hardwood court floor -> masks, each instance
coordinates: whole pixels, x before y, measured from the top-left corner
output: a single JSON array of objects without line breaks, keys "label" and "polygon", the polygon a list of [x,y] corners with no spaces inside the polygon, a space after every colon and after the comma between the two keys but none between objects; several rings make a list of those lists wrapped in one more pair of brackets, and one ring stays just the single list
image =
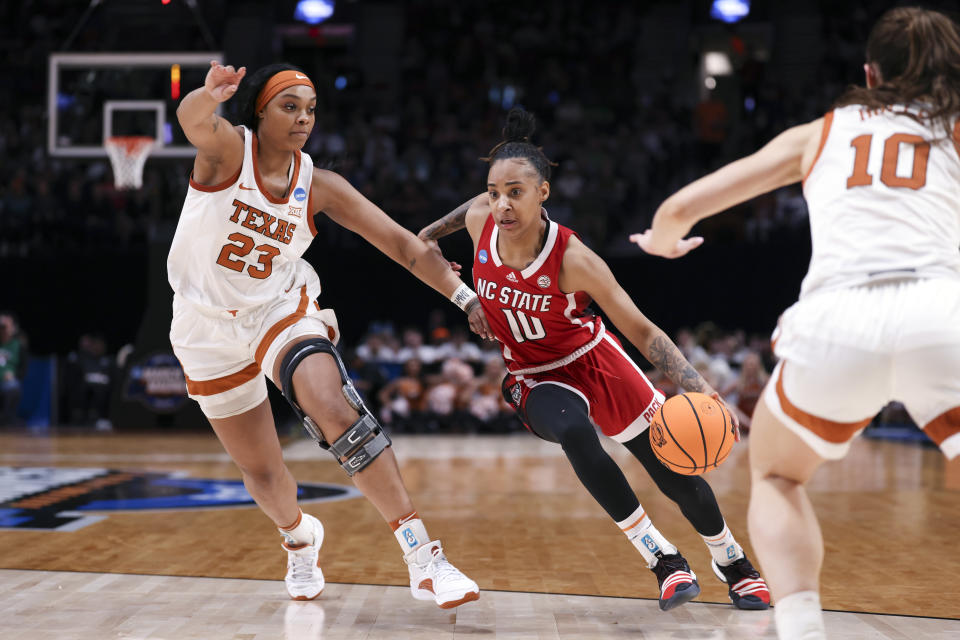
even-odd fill
[{"label": "hardwood court floor", "polygon": [[[568,607],[577,624],[613,625],[620,617],[644,623],[647,635],[678,619],[704,626],[668,637],[770,637],[769,614],[732,611],[724,587],[712,577],[707,549],[673,504],[659,494],[639,464],[613,442],[609,447],[657,525],[687,556],[704,589],[698,601],[722,604],[687,606],[665,615],[656,610],[656,582],[639,555],[577,481],[558,448],[523,434],[505,437],[397,437],[395,444],[405,481],[432,535],[440,538],[450,559],[487,591],[474,611],[497,605],[513,591],[524,601],[537,593],[631,598],[603,603],[546,595],[560,621]],[[960,575],[960,551],[956,546],[960,466],[946,463],[936,450],[905,444],[859,440],[846,462],[826,464],[810,485],[811,497],[821,518],[827,550],[822,592],[825,609],[960,619],[960,587],[950,576]],[[43,592],[63,576],[40,571],[270,580],[252,588],[262,604],[245,604],[244,615],[263,611],[274,617],[285,605],[282,583],[285,559],[275,531],[255,507],[180,511],[109,512],[104,519],[74,531],[20,531],[0,528],[0,569],[22,570],[0,572],[0,619],[14,580]],[[235,479],[240,476],[212,435],[102,435],[39,437],[0,434],[0,467],[94,468],[183,472],[191,478]],[[354,598],[353,585],[406,586],[408,577],[392,534],[371,505],[361,498],[304,505],[322,519],[328,532],[320,558],[329,586],[321,599],[329,609],[328,597]],[[707,475],[732,530],[750,554],[745,522],[748,484],[745,442],[720,469]],[[300,483],[349,484],[332,460],[309,440],[294,440],[286,445],[287,462]],[[960,637],[960,623],[947,621],[898,621],[870,616],[870,629],[886,625],[879,635],[849,635],[882,638]],[[399,598],[397,607],[418,612],[400,627],[412,633],[425,609],[402,589],[380,589],[366,599]],[[164,589],[141,575],[129,594]],[[726,624],[756,626],[751,634],[723,630]],[[557,637],[558,623],[529,637]],[[469,624],[456,633],[490,632]],[[524,629],[523,615],[504,618]],[[627,626],[591,630],[604,636]],[[442,625],[433,631],[450,634],[455,628]],[[453,616],[460,625],[469,605]],[[236,587],[195,587],[198,592]],[[342,609],[327,622],[347,616]],[[398,633],[370,637],[408,637]]]}]

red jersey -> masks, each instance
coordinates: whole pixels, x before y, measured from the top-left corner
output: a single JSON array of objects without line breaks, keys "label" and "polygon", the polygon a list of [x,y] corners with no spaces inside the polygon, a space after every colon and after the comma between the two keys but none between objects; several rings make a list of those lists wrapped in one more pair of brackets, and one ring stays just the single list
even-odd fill
[{"label": "red jersey", "polygon": [[511,373],[532,373],[536,370],[548,370],[567,364],[598,344],[605,332],[601,318],[586,310],[592,299],[584,292],[563,293],[559,288],[559,272],[569,239],[575,232],[548,219],[545,244],[537,258],[522,271],[503,265],[497,251],[498,229],[491,214],[486,220],[474,258],[473,269],[474,285],[491,328],[502,345],[503,357]]}]

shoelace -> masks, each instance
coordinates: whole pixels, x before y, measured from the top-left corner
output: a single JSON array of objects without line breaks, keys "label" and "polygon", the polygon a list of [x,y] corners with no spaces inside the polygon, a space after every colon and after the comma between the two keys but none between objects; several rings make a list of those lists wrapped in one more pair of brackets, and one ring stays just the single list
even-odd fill
[{"label": "shoelace", "polygon": [[657,572],[660,577],[665,577],[676,571],[688,571],[682,558],[678,555],[674,555],[670,556],[665,556],[661,557],[655,569],[661,570]]},{"label": "shoelace", "polygon": [[458,577],[462,575],[460,571],[453,566],[445,557],[442,552],[442,548],[438,548],[437,552],[433,555],[430,561],[422,568],[429,573],[432,573],[438,581],[446,577]]},{"label": "shoelace", "polygon": [[311,556],[291,555],[290,560],[293,579],[298,581],[302,580],[307,581],[313,578],[313,561]]},{"label": "shoelace", "polygon": [[740,578],[753,578],[755,579],[760,578],[759,573],[750,565],[742,559],[733,563],[727,567]]}]

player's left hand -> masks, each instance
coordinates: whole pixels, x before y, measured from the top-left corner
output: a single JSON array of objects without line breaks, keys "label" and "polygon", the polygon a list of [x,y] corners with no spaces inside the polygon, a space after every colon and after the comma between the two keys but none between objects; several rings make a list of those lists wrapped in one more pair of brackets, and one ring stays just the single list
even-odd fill
[{"label": "player's left hand", "polygon": [[735,441],[740,442],[741,438],[739,419],[735,410],[728,406],[724,399],[720,395],[718,392],[714,391],[710,396],[717,401],[729,416],[734,428],[734,433]]},{"label": "player's left hand", "polygon": [[468,305],[466,311],[468,318],[470,329],[475,333],[482,338],[490,340],[495,340],[494,334],[489,324],[478,298],[474,298]]},{"label": "player's left hand", "polygon": [[636,244],[647,253],[651,255],[657,255],[666,258],[672,259],[681,257],[703,244],[705,238],[698,236],[693,236],[678,240],[675,246],[670,251],[664,251],[656,250],[653,245],[652,229],[648,229],[642,233],[633,234],[628,237],[630,241]]}]

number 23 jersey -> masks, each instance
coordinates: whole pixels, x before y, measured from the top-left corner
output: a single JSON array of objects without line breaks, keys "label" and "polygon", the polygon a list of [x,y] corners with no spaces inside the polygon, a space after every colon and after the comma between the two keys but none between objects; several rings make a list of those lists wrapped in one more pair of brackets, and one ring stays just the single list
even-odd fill
[{"label": "number 23 jersey", "polygon": [[547,226],[544,247],[533,263],[521,270],[512,268],[502,263],[497,248],[499,230],[491,214],[487,218],[478,243],[473,265],[474,284],[488,321],[502,346],[503,356],[509,370],[515,372],[534,367],[562,366],[564,360],[573,358],[576,353],[590,348],[602,337],[604,330],[601,318],[586,310],[592,299],[583,291],[564,293],[559,288],[559,273],[567,243],[574,232],[548,219],[544,213]]},{"label": "number 23 jersey", "polygon": [[306,284],[310,297],[320,294],[319,280],[312,268],[301,257],[316,234],[312,216],[311,193],[313,166],[309,155],[301,151],[294,151],[289,190],[285,198],[276,198],[263,187],[256,160],[257,140],[252,131],[244,127],[244,153],[242,167],[236,175],[218,185],[206,186],[195,182],[192,177],[168,257],[167,266],[169,283],[176,293],[192,303],[215,309],[239,310],[257,306],[274,300],[291,286]]}]

